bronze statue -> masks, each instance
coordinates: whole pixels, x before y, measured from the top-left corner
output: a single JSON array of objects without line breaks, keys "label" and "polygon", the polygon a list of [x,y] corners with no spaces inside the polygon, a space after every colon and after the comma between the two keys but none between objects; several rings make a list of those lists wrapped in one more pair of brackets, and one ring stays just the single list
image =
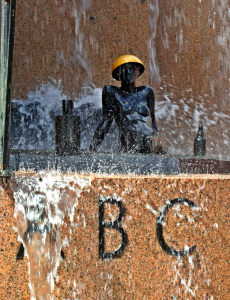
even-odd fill
[{"label": "bronze statue", "polygon": [[[144,65],[140,59],[132,55],[125,55],[118,58],[114,63],[112,69],[112,75],[114,79],[121,81],[121,87],[112,86],[108,85],[103,88],[102,97],[103,118],[95,132],[90,147],[90,151],[96,151],[102,142],[108,131],[114,119],[119,128],[121,145],[121,152],[138,153],[147,153],[154,152],[153,140],[153,136],[157,134],[158,130],[155,121],[155,102],[153,89],[149,86],[144,86],[136,87],[135,81],[144,71]],[[157,154],[163,154],[163,149]]]}]

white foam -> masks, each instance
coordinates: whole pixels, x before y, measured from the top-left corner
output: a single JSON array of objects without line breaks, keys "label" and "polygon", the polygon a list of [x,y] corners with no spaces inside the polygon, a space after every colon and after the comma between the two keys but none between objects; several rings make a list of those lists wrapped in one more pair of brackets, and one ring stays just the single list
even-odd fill
[{"label": "white foam", "polygon": [[[35,297],[36,293],[34,285],[34,273],[30,271],[34,264],[33,257],[45,257],[47,261],[42,261],[42,265],[47,264],[50,271],[44,274],[42,266],[36,273],[48,284],[51,294],[54,287],[54,278],[60,262],[60,252],[62,248],[69,244],[68,240],[60,241],[60,226],[63,224],[65,216],[69,216],[70,222],[73,222],[75,208],[78,204],[78,200],[81,195],[82,190],[90,187],[91,182],[90,178],[85,178],[72,175],[67,176],[62,173],[54,172],[41,172],[29,177],[23,176],[15,177],[12,186],[15,202],[15,217],[20,241],[22,241],[25,248],[29,263],[29,279],[32,297]],[[28,228],[25,228],[26,223],[28,227],[35,223],[37,227],[34,231],[26,234]],[[52,237],[52,243],[49,242]],[[34,240],[34,235],[37,238]],[[33,242],[36,245],[33,247]]]}]

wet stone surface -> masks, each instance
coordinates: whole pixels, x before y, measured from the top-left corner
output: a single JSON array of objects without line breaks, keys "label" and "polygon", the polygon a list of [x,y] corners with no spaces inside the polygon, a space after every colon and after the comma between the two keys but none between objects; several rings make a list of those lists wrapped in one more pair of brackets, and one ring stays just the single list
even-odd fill
[{"label": "wet stone surface", "polygon": [[[185,299],[227,299],[230,291],[229,276],[229,207],[228,203],[230,182],[229,176],[214,175],[170,176],[122,176],[84,175],[55,172],[19,172],[6,184],[0,184],[0,213],[1,221],[0,228],[2,233],[0,241],[0,254],[1,262],[0,281],[1,299],[31,299],[32,294],[28,287],[30,282],[36,295],[45,295],[44,282],[55,299]],[[118,257],[110,259],[100,259],[99,254],[99,228],[100,222],[99,199],[104,200],[104,222],[114,222],[118,219],[119,211],[118,202],[121,202],[124,208],[122,220],[118,221],[128,237],[125,249]],[[194,253],[181,257],[176,257],[165,252],[158,240],[156,228],[159,216],[166,205],[174,199],[182,197],[198,206],[195,210],[191,207],[181,203],[169,208],[161,222],[163,229],[163,236],[167,244],[175,250],[182,250],[196,245]],[[33,217],[34,197],[40,198],[41,209],[47,212],[51,226],[50,233],[33,232],[26,242],[27,221]],[[114,228],[105,228],[104,243],[105,251],[115,251],[121,244],[121,234]],[[17,234],[23,239],[28,254],[21,261],[15,259],[20,244],[17,240]],[[53,286],[48,285],[49,281],[41,282],[47,266],[48,273],[52,268]],[[44,255],[42,244],[49,248],[49,254],[55,253],[58,264],[53,267],[50,255]],[[116,201],[111,205],[108,201],[111,197]],[[36,270],[41,270],[40,276]],[[60,254],[62,249],[64,257]],[[13,228],[17,228],[17,232]]]},{"label": "wet stone surface", "polygon": [[153,174],[178,174],[179,170],[178,163],[176,158],[159,156],[149,155],[127,154],[104,154],[100,153],[94,154],[81,154],[74,156],[57,156],[53,154],[39,154],[41,155],[21,153],[22,154],[13,154],[10,158],[10,169],[17,170],[24,167],[27,170],[32,170],[36,171],[40,170],[53,169],[64,171],[69,170],[73,172],[83,173],[128,174],[142,175]]}]

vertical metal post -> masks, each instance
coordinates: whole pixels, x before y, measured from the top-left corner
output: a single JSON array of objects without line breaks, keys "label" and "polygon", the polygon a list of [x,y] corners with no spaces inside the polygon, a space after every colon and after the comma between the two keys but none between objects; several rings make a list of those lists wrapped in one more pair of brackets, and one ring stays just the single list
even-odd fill
[{"label": "vertical metal post", "polygon": [[0,89],[0,176],[12,176],[13,174],[9,172],[9,163],[10,141],[11,112],[11,94],[12,76],[13,54],[14,38],[15,18],[16,0],[1,0],[1,5],[2,9],[1,16],[1,66]]}]

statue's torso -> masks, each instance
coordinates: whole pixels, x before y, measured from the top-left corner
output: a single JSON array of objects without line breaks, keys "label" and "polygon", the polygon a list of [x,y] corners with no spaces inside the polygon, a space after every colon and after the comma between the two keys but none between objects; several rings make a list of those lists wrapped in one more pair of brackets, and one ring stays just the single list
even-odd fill
[{"label": "statue's torso", "polygon": [[103,101],[103,106],[107,105],[106,106],[106,111],[109,110],[119,127],[121,131],[131,130],[141,134],[148,135],[153,135],[153,130],[150,125],[151,119],[150,109],[148,101],[148,96],[151,92],[153,95],[153,91],[151,87],[147,86],[136,87],[134,93],[129,93],[124,91],[120,88],[113,86],[105,86],[103,92],[106,94],[105,101]]}]

